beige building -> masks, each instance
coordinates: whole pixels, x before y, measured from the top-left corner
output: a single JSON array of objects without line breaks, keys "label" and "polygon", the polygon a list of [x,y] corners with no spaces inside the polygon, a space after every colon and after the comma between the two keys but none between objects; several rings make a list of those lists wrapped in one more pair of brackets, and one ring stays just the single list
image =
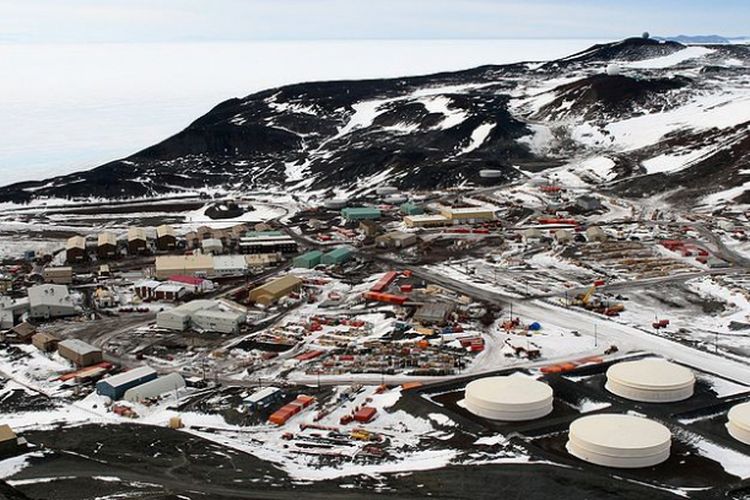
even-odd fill
[{"label": "beige building", "polygon": [[441,208],[440,213],[452,222],[467,223],[490,220],[494,220],[494,212],[492,209],[484,207],[472,206],[474,207],[445,207]]},{"label": "beige building", "polygon": [[426,214],[424,215],[417,215],[405,216],[403,220],[407,227],[431,227],[442,226],[450,223],[449,219],[442,215],[432,215]]},{"label": "beige building", "polygon": [[100,260],[110,259],[116,257],[117,249],[117,240],[114,234],[110,232],[103,232],[98,235],[97,242],[97,255]]},{"label": "beige building", "polygon": [[274,253],[249,254],[244,256],[248,268],[259,268],[266,267],[271,265],[283,261],[283,256],[279,251]]},{"label": "beige building", "polygon": [[214,270],[213,260],[213,256],[209,255],[197,254],[199,255],[178,255],[156,256],[155,267],[156,278],[165,279],[172,275],[207,276],[212,275]]},{"label": "beige building", "polygon": [[80,236],[73,236],[66,241],[66,262],[70,263],[83,262],[86,258],[86,241],[84,237]]},{"label": "beige building", "polygon": [[171,226],[165,225],[161,225],[156,228],[156,232],[157,236],[156,243],[158,249],[164,251],[173,250],[176,246],[176,235],[174,230]]},{"label": "beige building", "polygon": [[275,279],[261,286],[255,288],[251,290],[248,297],[253,302],[266,306],[273,304],[283,297],[291,293],[300,289],[302,285],[302,280],[296,276],[290,274],[280,278]]},{"label": "beige building", "polygon": [[145,230],[142,228],[134,227],[130,227],[127,233],[128,249],[128,253],[133,255],[145,253],[147,249],[147,236]]},{"label": "beige building", "polygon": [[43,271],[43,278],[46,283],[61,284],[71,284],[73,281],[73,272],[72,267],[66,266],[61,266],[59,267],[46,267]]}]

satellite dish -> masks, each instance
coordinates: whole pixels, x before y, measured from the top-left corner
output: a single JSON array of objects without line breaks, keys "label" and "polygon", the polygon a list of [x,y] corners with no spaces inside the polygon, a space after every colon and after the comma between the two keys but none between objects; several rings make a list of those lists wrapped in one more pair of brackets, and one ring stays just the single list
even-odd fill
[{"label": "satellite dish", "polygon": [[610,76],[616,76],[620,74],[621,70],[620,66],[616,64],[609,64],[606,69],[606,74]]},{"label": "satellite dish", "polygon": [[642,37],[643,39],[647,39],[651,37],[650,36],[649,32],[646,31],[642,33]]}]

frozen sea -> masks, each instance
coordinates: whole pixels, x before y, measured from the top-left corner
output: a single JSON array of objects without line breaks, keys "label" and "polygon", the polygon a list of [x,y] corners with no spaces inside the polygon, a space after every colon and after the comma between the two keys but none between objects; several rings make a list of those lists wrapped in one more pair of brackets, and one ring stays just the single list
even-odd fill
[{"label": "frozen sea", "polygon": [[583,39],[500,40],[319,41],[92,44],[0,44],[0,185],[84,170],[127,155],[153,144],[179,131],[219,102],[232,97],[244,96],[263,89],[302,81],[394,77],[468,68],[480,65],[553,59],[574,53],[602,40]]}]

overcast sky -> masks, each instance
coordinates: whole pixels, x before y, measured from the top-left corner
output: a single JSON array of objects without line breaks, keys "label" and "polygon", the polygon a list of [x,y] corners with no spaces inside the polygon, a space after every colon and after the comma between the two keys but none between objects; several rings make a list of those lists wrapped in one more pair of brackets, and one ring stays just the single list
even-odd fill
[{"label": "overcast sky", "polygon": [[524,38],[614,38],[637,35],[646,30],[656,35],[697,34],[749,35],[750,0],[477,0],[0,0],[0,42],[117,42],[324,39]]}]

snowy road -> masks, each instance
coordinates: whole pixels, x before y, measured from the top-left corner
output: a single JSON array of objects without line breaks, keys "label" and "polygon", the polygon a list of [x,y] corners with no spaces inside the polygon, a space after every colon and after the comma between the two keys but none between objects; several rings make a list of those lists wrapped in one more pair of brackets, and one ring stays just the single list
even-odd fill
[{"label": "snowy road", "polygon": [[597,336],[592,341],[592,347],[595,339],[599,345],[616,345],[621,351],[640,350],[652,352],[698,369],[709,372],[746,385],[750,385],[750,367],[746,364],[687,346],[652,334],[644,330],[577,309],[569,309],[540,300],[525,301],[511,298],[499,293],[480,288],[444,275],[433,273],[422,268],[413,267],[412,271],[418,276],[431,280],[448,288],[484,301],[501,304],[507,309],[512,305],[513,315],[532,321],[539,321],[544,325],[579,331],[583,335]]}]

